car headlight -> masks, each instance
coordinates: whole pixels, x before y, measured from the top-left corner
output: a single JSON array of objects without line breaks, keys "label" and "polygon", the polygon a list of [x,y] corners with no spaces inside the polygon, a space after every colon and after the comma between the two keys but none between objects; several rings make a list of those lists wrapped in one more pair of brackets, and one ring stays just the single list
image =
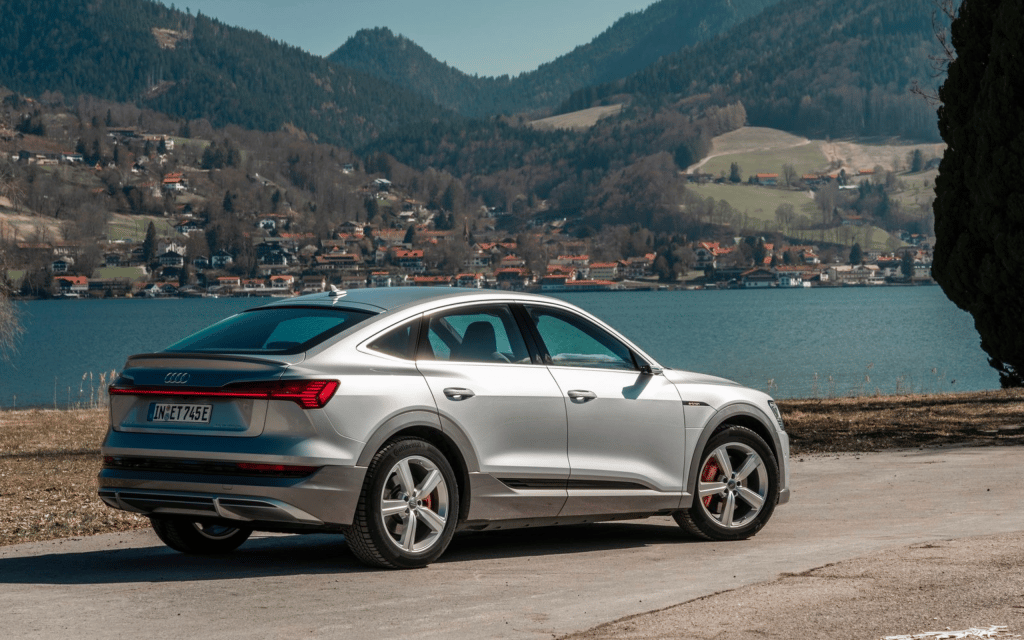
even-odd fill
[{"label": "car headlight", "polygon": [[782,418],[781,413],[776,404],[773,400],[769,400],[768,404],[771,410],[776,417],[779,428],[783,431],[785,430],[784,423]]}]

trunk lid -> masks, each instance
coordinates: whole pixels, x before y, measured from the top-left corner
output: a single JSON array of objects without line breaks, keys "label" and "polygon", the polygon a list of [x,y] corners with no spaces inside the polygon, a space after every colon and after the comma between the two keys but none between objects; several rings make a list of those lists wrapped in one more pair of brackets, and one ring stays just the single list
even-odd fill
[{"label": "trunk lid", "polygon": [[241,356],[217,356],[161,353],[137,355],[129,358],[121,375],[111,387],[110,405],[112,426],[117,431],[190,435],[203,435],[237,437],[254,437],[263,433],[269,400],[258,398],[215,397],[203,393],[239,385],[277,381],[290,364],[283,359],[254,358]]}]

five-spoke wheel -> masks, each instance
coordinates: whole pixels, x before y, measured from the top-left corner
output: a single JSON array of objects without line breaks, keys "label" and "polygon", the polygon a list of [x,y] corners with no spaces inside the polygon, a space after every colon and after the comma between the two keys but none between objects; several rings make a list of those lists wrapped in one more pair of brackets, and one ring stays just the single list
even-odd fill
[{"label": "five-spoke wheel", "polygon": [[694,502],[688,510],[675,514],[675,519],[684,530],[698,537],[719,540],[735,540],[750,537],[762,528],[770,517],[778,500],[779,486],[777,464],[770,450],[762,439],[751,430],[737,426],[728,426],[710,439],[701,458]]},{"label": "five-spoke wheel", "polygon": [[387,474],[380,500],[380,521],[394,544],[407,552],[423,552],[438,544],[451,514],[448,487],[441,472],[436,464],[423,456],[409,456],[398,461]]},{"label": "five-spoke wheel", "polygon": [[424,566],[439,557],[449,543],[454,532],[458,513],[458,491],[454,472],[444,455],[430,443],[416,437],[393,441],[378,452],[369,467],[354,521],[346,535],[350,548],[359,559],[371,565],[392,568],[410,568]]}]

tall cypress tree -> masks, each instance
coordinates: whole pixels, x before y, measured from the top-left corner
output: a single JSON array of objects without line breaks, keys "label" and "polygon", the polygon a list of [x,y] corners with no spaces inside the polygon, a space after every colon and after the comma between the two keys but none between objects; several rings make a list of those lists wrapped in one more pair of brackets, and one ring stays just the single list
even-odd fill
[{"label": "tall cypress tree", "polygon": [[936,182],[935,223],[937,240],[932,273],[950,299],[972,315],[991,365],[998,370],[1003,387],[1024,386],[1024,334],[1020,323],[1024,313],[1024,180],[1024,50],[1024,13],[1021,0],[964,0],[950,31],[958,59],[950,64],[947,78],[940,91],[939,128],[947,146]]},{"label": "tall cypress tree", "polygon": [[151,221],[148,226],[145,238],[143,244],[143,249],[144,259],[147,264],[153,263],[157,257],[157,234],[154,223]]}]

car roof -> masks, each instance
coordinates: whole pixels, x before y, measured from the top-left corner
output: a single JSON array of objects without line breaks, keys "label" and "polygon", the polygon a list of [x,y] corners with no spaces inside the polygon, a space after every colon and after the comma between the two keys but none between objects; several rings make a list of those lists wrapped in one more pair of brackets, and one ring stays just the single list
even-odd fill
[{"label": "car roof", "polygon": [[332,286],[332,290],[277,301],[264,306],[343,306],[351,308],[361,308],[372,311],[385,312],[412,305],[449,300],[494,299],[551,300],[545,297],[505,291],[444,287],[387,287],[340,290]]}]

